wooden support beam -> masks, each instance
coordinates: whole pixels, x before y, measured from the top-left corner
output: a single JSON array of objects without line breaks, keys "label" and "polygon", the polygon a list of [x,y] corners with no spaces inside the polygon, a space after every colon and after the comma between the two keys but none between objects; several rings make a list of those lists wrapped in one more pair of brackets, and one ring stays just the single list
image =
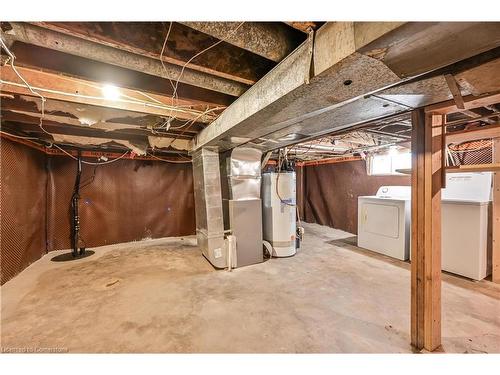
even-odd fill
[{"label": "wooden support beam", "polygon": [[[121,159],[140,160],[148,160],[155,161],[160,160],[177,162],[178,161],[189,163],[191,162],[190,157],[185,151],[179,150],[154,150],[152,155],[149,151],[147,155],[137,155],[130,153],[124,156],[119,152],[82,149],[76,150],[72,148],[68,148],[64,147],[66,152],[74,156],[78,156],[79,151],[82,157],[100,158],[102,156],[112,159],[120,157]],[[0,138],[9,140],[13,142],[19,143],[38,150],[48,155],[69,156],[65,153],[57,148],[48,148],[32,141],[18,138],[9,135],[3,132],[0,133]],[[166,156],[168,158],[171,154],[175,154],[175,157],[170,159],[162,159]],[[159,160],[158,157],[162,157]]]},{"label": "wooden support beam", "polygon": [[[35,24],[44,28],[134,53],[160,60],[160,55],[163,48],[163,62],[183,67],[191,58],[212,45],[214,46],[189,62],[186,67],[190,69],[249,85],[253,84],[275,66],[272,62],[250,52],[227,43],[217,43],[218,39],[176,22],[172,23],[171,29],[169,22],[40,22]],[[168,32],[168,39],[164,50],[163,45]]]},{"label": "wooden support beam", "polygon": [[[488,106],[493,104],[500,103],[500,92],[492,95],[487,94],[487,95],[476,96],[470,95],[463,98],[464,104],[465,109],[470,110],[475,108]],[[427,113],[442,114],[446,114],[458,112],[462,112],[464,110],[457,107],[455,100],[450,100],[445,102],[439,103],[426,107],[425,110]]]},{"label": "wooden support beam", "polygon": [[314,30],[318,27],[318,23],[316,22],[298,22],[293,21],[289,22],[284,22],[289,25],[295,29],[299,30],[304,33],[308,33],[312,30]]},{"label": "wooden support beam", "polygon": [[[500,168],[493,174],[493,196],[492,219],[492,281],[496,283],[500,283]],[[500,165],[500,137],[493,140],[493,162]]]},{"label": "wooden support beam", "polygon": [[[32,87],[47,99],[52,99],[81,104],[88,104],[96,106],[119,109],[167,117],[175,116],[180,119],[189,120],[195,120],[201,122],[210,122],[216,117],[213,113],[203,114],[203,111],[184,107],[192,105],[188,102],[180,102],[173,105],[171,97],[155,94],[147,94],[137,91],[119,87],[120,97],[115,99],[108,99],[103,96],[103,90],[104,84],[21,67],[17,67],[18,71]],[[14,72],[10,66],[3,66],[1,72],[2,92],[23,95],[34,96]]]},{"label": "wooden support beam", "polygon": [[495,124],[489,125],[460,131],[450,132],[446,133],[446,143],[459,143],[483,139],[500,137],[500,122]]},{"label": "wooden support beam", "polygon": [[272,22],[245,22],[242,24],[239,22],[181,22],[186,26],[227,42],[273,61],[278,62],[291,53],[296,46],[293,30],[291,30],[284,25]]},{"label": "wooden support beam", "polygon": [[187,68],[182,71],[182,67],[167,63],[162,64],[159,60],[150,57],[116,48],[62,33],[50,30],[34,25],[23,23],[15,23],[10,23],[12,30],[1,35],[8,41],[14,40],[47,48],[101,62],[145,73],[156,76],[181,82],[234,96],[239,96],[248,89],[248,85]]},{"label": "wooden support beam", "polygon": [[500,163],[492,163],[490,164],[473,164],[469,165],[451,166],[446,168],[446,173],[453,173],[476,172],[487,172],[500,171]]},{"label": "wooden support beam", "polygon": [[[169,97],[173,96],[174,88],[168,79],[104,63],[46,48],[20,42],[15,42],[10,50],[16,55],[16,65],[31,68],[96,82],[108,82],[118,86],[149,93],[153,93]],[[232,96],[179,82],[176,93],[179,102],[185,102],[207,107],[220,106],[229,106],[236,98]]]},{"label": "wooden support beam", "polygon": [[[158,116],[117,109],[96,106],[48,99],[45,104],[45,114],[44,119],[50,119],[50,116],[54,116],[54,121],[66,124],[76,124],[99,127],[101,123],[110,124],[110,129],[115,124],[121,124],[136,128],[151,128],[164,122],[165,118]],[[40,110],[37,106],[39,99],[33,97],[12,95],[12,97],[4,97],[1,101],[1,106],[2,114],[10,112],[22,114],[32,117],[31,122],[38,124],[41,114]],[[186,121],[176,119],[171,121],[171,128],[169,132],[175,133],[185,128]],[[195,134],[204,128],[206,124],[195,122],[186,133],[191,133]]]},{"label": "wooden support beam", "polygon": [[445,79],[447,83],[449,89],[452,95],[456,105],[458,109],[465,109],[465,106],[463,98],[461,94],[460,89],[453,75],[449,74],[445,74]]},{"label": "wooden support beam", "polygon": [[[483,121],[490,124],[495,123],[495,120],[493,120],[489,118],[484,118],[484,114],[481,113],[480,108],[475,108],[477,109],[467,110],[462,110],[461,113],[474,119],[478,119],[482,118],[482,122]],[[494,112],[496,112],[495,109]]]},{"label": "wooden support beam", "polygon": [[[90,126],[81,124],[77,119],[66,117],[50,115],[45,115],[43,121],[43,128],[50,133],[73,135],[83,135],[99,137],[99,134],[106,138],[129,139],[135,136],[143,136],[170,137],[177,136],[181,139],[192,139],[193,133],[186,133],[181,135],[181,131],[160,131],[153,133],[149,130],[137,125],[102,122],[94,124]],[[7,122],[15,124],[18,130],[43,133],[39,125],[40,121],[40,115],[36,114],[7,111],[1,111],[2,126]]]},{"label": "wooden support beam", "polygon": [[442,115],[426,114],[422,108],[413,112],[412,116],[413,128],[412,151],[412,219],[411,286],[411,343],[415,348],[433,351],[441,345],[441,183],[441,129]]}]

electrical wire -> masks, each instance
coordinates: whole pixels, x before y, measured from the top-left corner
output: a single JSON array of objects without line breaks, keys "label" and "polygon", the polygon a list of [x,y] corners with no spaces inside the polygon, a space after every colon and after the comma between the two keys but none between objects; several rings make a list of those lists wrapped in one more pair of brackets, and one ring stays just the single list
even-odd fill
[{"label": "electrical wire", "polygon": [[225,38],[221,39],[215,43],[194,55],[183,65],[180,73],[178,77],[177,78],[174,90],[174,96],[177,92],[178,84],[182,76],[187,65],[194,59],[217,45],[230,39],[233,35],[245,22],[243,20],[238,26],[228,33],[228,34]]},{"label": "electrical wire", "polygon": [[147,154],[155,159],[159,160],[164,162],[181,164],[182,163],[190,163],[193,161],[189,160],[169,160],[160,158],[148,152],[147,153]]},{"label": "electrical wire", "polygon": [[281,202],[281,203],[285,204],[289,206],[296,206],[296,204],[292,204],[287,202],[283,200],[279,192],[279,179],[281,171],[281,150],[279,150],[278,153],[278,170],[276,180],[276,193]]},{"label": "electrical wire", "polygon": [[[163,104],[157,104],[146,101],[143,101],[135,99],[115,99],[114,102],[119,102],[125,104],[133,104],[140,105],[145,107],[161,109],[166,110],[174,110],[177,112],[189,113],[195,115],[195,114],[202,115],[205,113],[198,110],[186,110],[179,107],[173,108],[170,106]],[[95,100],[108,100],[102,96],[98,96],[77,94],[69,92],[44,88],[36,87],[29,86],[30,91],[35,92],[33,89],[43,92],[62,95],[72,97]],[[24,87],[24,85],[14,82],[6,81],[0,79],[0,83],[20,87]],[[43,97],[38,92],[37,95]]]},{"label": "electrical wire", "polygon": [[[41,114],[39,124],[40,129],[45,133],[53,137],[53,134],[44,129],[43,125],[43,121],[45,114],[45,104],[46,98],[37,91],[42,91],[56,93],[69,96],[74,96],[83,98],[100,99],[104,100],[106,98],[100,97],[94,97],[86,95],[76,94],[53,90],[34,87],[35,89],[30,85],[18,71],[14,62],[16,58],[14,54],[9,49],[2,38],[0,36],[0,41],[1,45],[10,57],[10,66],[18,77],[24,84],[28,88],[31,93],[41,98]],[[110,161],[97,163],[82,161],[82,163],[92,165],[102,165],[111,163],[124,157],[129,151],[127,151],[121,156]],[[125,102],[138,103],[146,106],[166,108],[164,105],[160,106],[141,101],[131,100],[122,100],[119,101]],[[57,148],[69,156],[76,160],[79,160],[56,144],[52,144]],[[209,112],[205,111],[198,114],[198,116],[193,120],[193,124],[198,119]],[[17,83],[4,81],[0,79],[0,83],[5,83],[17,86],[23,86]],[[4,133],[18,138],[27,139],[38,139],[33,137],[28,138],[9,134],[4,132]]]},{"label": "electrical wire", "polygon": [[[240,24],[231,31],[230,31],[226,37],[218,41],[201,51],[197,53],[184,63],[174,85],[169,77],[168,79],[171,84],[173,88],[172,99],[172,106],[174,106],[177,99],[178,101],[178,95],[177,91],[179,82],[187,66],[193,60],[197,57],[206,52],[212,48],[223,42],[228,40],[245,22],[241,22]],[[160,55],[160,61],[165,72],[168,77],[169,74],[163,61],[163,56],[165,52],[167,44],[168,39],[172,28],[173,22],[171,21],[164,41]],[[168,123],[177,118],[177,116],[170,116],[170,121],[165,122]],[[178,127],[176,127],[177,129],[186,126],[189,122],[189,121]],[[207,110],[200,116],[196,119],[208,113],[213,110]]]},{"label": "electrical wire", "polygon": [[[170,21],[168,30],[162,48],[160,55],[160,61],[165,72],[168,77],[168,72],[165,65],[164,66],[163,57],[164,53],[166,48],[168,39],[174,22]],[[174,91],[175,87],[171,79],[169,77],[168,79]]]},{"label": "electrical wire", "polygon": [[[106,161],[100,162],[94,163],[96,162],[90,162],[82,160],[81,162],[84,164],[91,165],[101,165],[110,164],[114,162],[123,158],[130,151],[126,151],[124,154],[114,159]],[[53,143],[52,146],[54,146],[67,155],[73,159],[78,161],[78,158],[77,158],[73,155],[62,148],[56,144]]]},{"label": "electrical wire", "polygon": [[80,185],[79,190],[83,190],[83,189],[91,184],[95,179],[96,174],[96,170],[99,165],[99,164],[95,165],[94,164],[93,174],[88,179],[83,182],[80,183]]},{"label": "electrical wire", "polygon": [[[10,65],[13,70],[18,77],[25,85],[30,91],[33,95],[40,97],[41,101],[41,115],[39,123],[39,127],[46,133],[53,135],[46,131],[43,127],[43,120],[45,112],[45,101],[46,101],[45,97],[33,89],[30,85],[18,71],[14,63],[16,58],[15,56],[9,49],[2,38],[0,36],[0,43],[9,56],[10,58]],[[2,84],[5,81],[1,80]]]},{"label": "electrical wire", "polygon": [[[41,101],[41,114],[39,126],[44,133],[52,136],[52,134],[43,128],[43,121],[45,113],[45,106],[46,98],[39,92],[44,92],[79,98],[88,99],[107,100],[104,97],[78,94],[57,90],[50,89],[31,86],[19,72],[16,67],[14,62],[16,58],[14,54],[9,49],[2,38],[0,38],[0,43],[10,57],[10,66],[18,77],[23,83],[24,85],[14,82],[7,81],[0,79],[0,83],[20,87],[26,86],[33,95],[40,97]],[[172,105],[170,106],[166,105],[144,93],[140,93],[157,104],[128,97],[131,99],[116,99],[115,101],[127,104],[137,104],[147,107],[170,110],[170,114],[174,111],[179,112],[197,114],[196,120],[197,119],[207,114],[207,111],[189,110],[185,110],[177,106]],[[191,108],[191,106],[181,106],[184,107]],[[88,85],[95,88],[96,86]]]}]

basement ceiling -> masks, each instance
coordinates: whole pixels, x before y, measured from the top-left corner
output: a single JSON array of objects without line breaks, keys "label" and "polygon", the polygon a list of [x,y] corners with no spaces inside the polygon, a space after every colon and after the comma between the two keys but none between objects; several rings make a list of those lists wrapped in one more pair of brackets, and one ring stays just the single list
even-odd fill
[{"label": "basement ceiling", "polygon": [[[500,23],[334,22],[203,22],[1,22],[1,38],[6,44],[1,57],[1,108],[2,132],[27,138],[40,144],[103,150],[130,150],[139,155],[171,153],[186,155],[190,150],[204,146],[216,146],[222,151],[245,144],[267,151],[303,142],[320,156],[357,151],[362,148],[408,142],[408,126],[402,134],[383,134],[393,131],[376,124],[406,115],[411,109],[464,96],[476,96],[499,93]],[[334,139],[331,132],[344,132],[369,124],[373,127]],[[370,140],[367,145],[356,146],[362,137]],[[466,117],[481,116],[465,111],[460,112]]]},{"label": "basement ceiling", "polygon": [[64,146],[78,146],[82,148],[113,150],[130,149],[139,154],[154,152],[158,154],[171,152],[187,154],[193,137],[212,122],[234,101],[307,38],[307,32],[318,27],[322,23],[240,22],[218,22],[214,23],[190,22],[48,22],[29,23],[1,22],[2,39],[15,57],[14,64],[19,73],[35,92],[43,96],[45,100],[42,108],[40,96],[32,92],[12,68],[12,60],[2,48],[1,69],[1,106],[2,132],[30,138],[45,144],[55,143]]}]

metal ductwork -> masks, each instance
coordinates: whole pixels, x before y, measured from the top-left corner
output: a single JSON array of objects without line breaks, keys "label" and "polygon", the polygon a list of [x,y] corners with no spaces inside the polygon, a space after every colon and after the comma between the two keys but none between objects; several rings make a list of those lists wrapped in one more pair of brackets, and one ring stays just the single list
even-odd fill
[{"label": "metal ductwork", "polygon": [[227,255],[224,246],[224,233],[221,188],[221,180],[219,170],[219,156],[218,152],[206,148],[202,148],[192,154],[194,192],[196,220],[196,232],[198,245],[201,249],[203,254],[215,267],[222,268],[227,267]]},{"label": "metal ductwork", "polygon": [[[306,41],[233,103],[212,123],[197,136],[194,149],[211,145],[223,151],[242,146],[259,148],[264,151],[272,150],[339,130],[424,106],[452,99],[452,95],[443,74],[452,74],[461,83],[462,95],[478,95],[500,89],[500,81],[490,72],[499,65],[500,23],[464,22],[420,22],[398,23],[370,22],[328,22]],[[479,79],[489,72],[490,80]]]}]

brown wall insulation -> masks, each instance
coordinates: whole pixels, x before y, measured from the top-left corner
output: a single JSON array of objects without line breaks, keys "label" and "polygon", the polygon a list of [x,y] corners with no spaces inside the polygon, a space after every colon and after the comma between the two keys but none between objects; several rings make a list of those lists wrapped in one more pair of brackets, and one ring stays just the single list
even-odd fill
[{"label": "brown wall insulation", "polygon": [[311,223],[317,223],[346,231],[357,235],[357,197],[365,195],[374,195],[381,185],[411,185],[411,178],[407,176],[368,176],[366,172],[366,165],[364,160],[297,167],[297,189],[299,210],[303,221]]},{"label": "brown wall insulation", "polygon": [[[120,160],[114,163],[97,167],[94,181],[82,189],[80,195],[80,217],[81,235],[87,247],[91,247],[151,238],[188,235],[195,233],[194,199],[191,164],[174,164],[162,162],[138,160]],[[56,156],[48,159],[49,185],[48,245],[51,250],[66,249],[70,248],[70,203],[76,171],[76,161],[68,158]],[[92,176],[94,167],[90,165],[83,165],[82,184]]]},{"label": "brown wall insulation", "polygon": [[1,223],[0,240],[0,283],[4,283],[39,258],[46,252],[45,237],[46,187],[45,154],[29,147],[2,138],[0,144],[1,205],[0,212]]},{"label": "brown wall insulation", "polygon": [[[195,233],[195,221],[192,170],[191,163],[175,164],[158,161],[132,160],[120,160],[110,164],[97,167],[94,181],[81,190],[80,211],[81,235],[87,247],[91,247],[151,238],[189,235]],[[1,138],[1,283],[4,283],[40,257],[48,250],[70,249],[70,201],[76,174],[76,161],[65,156],[50,156],[26,146]],[[82,184],[93,174],[94,166],[83,165]]]}]

